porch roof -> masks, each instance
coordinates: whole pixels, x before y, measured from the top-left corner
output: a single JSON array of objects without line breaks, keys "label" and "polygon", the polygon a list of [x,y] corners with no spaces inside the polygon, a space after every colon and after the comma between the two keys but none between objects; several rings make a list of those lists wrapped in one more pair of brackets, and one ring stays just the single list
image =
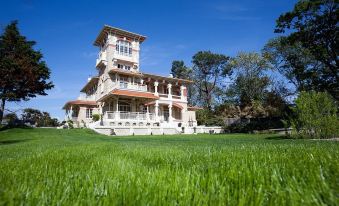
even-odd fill
[{"label": "porch roof", "polygon": [[[174,102],[173,101],[172,106],[174,106],[180,109],[184,109],[182,108],[184,107],[179,104]],[[145,104],[146,106],[150,105],[154,105],[155,103],[155,101],[153,101]],[[161,104],[169,105],[169,103],[158,103]]]},{"label": "porch roof", "polygon": [[192,80],[184,79],[177,78],[171,77],[167,77],[159,75],[146,73],[142,73],[142,74],[144,77],[148,77],[153,78],[159,80],[175,81],[176,81],[180,83],[193,83],[193,81]]},{"label": "porch roof", "polygon": [[70,106],[73,105],[84,105],[93,106],[97,106],[97,105],[96,101],[92,101],[80,100],[72,100],[74,101],[70,101],[66,102],[66,103],[63,107],[63,109],[65,109]]},{"label": "porch roof", "polygon": [[149,92],[134,91],[128,90],[115,89],[106,95],[102,97],[98,100],[96,101],[101,101],[112,95],[123,96],[129,97],[133,97],[149,99],[159,99],[159,97]]}]

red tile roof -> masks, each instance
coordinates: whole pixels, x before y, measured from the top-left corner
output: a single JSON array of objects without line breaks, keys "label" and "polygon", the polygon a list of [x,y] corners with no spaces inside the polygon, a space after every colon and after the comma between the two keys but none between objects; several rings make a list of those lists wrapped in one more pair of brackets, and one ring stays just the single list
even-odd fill
[{"label": "red tile roof", "polygon": [[64,109],[69,106],[72,105],[84,105],[93,106],[97,106],[97,103],[94,101],[78,100],[72,100],[74,101],[69,101],[63,106],[63,110]]},{"label": "red tile roof", "polygon": [[203,108],[202,107],[194,106],[188,106],[188,110],[194,110],[192,111],[198,110],[202,110]]},{"label": "red tile roof", "polygon": [[159,97],[154,95],[154,94],[147,92],[139,92],[135,91],[123,90],[116,89],[112,91],[111,94],[115,95],[124,96],[133,97],[137,97],[151,99],[159,99]]}]

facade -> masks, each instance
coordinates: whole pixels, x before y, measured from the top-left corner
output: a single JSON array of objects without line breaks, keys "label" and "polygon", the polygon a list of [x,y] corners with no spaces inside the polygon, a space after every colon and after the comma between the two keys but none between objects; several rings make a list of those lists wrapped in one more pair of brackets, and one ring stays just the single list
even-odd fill
[{"label": "facade", "polygon": [[[199,108],[191,107],[187,104],[187,85],[193,83],[189,80],[174,78],[171,76],[166,77],[153,74],[144,73],[140,71],[139,56],[141,43],[147,38],[145,36],[109,26],[105,25],[97,37],[94,43],[99,49],[98,57],[96,61],[96,66],[98,75],[89,79],[85,86],[81,90],[82,93],[77,100],[67,102],[63,108],[66,112],[66,120],[72,120],[77,127],[86,126],[106,134],[138,134],[191,133],[195,132],[197,125],[195,112]],[[92,121],[92,114],[100,114],[102,118],[97,122]]]}]

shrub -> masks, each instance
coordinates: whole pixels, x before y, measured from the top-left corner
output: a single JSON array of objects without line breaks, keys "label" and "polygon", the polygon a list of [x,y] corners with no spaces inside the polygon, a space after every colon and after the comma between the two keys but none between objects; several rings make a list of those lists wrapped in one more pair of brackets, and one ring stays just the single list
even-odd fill
[{"label": "shrub", "polygon": [[237,122],[228,126],[227,127],[226,129],[231,132],[251,133],[255,131],[263,131],[271,129],[284,128],[284,123],[282,119],[277,117],[275,118],[259,118],[243,119],[242,118],[240,122]]},{"label": "shrub", "polygon": [[92,120],[95,122],[100,120],[100,115],[98,114],[93,114],[92,116]]},{"label": "shrub", "polygon": [[68,120],[67,122],[69,129],[73,129],[74,128],[73,121],[72,120]]},{"label": "shrub", "polygon": [[196,114],[197,114],[197,121],[198,125],[215,126],[224,126],[224,121],[222,117],[223,116],[217,115],[216,116],[213,112],[206,109],[202,109],[204,110],[198,110]]},{"label": "shrub", "polygon": [[295,101],[296,105],[294,109],[294,116],[291,120],[292,126],[294,130],[294,136],[301,138],[331,138],[338,137],[339,131],[339,122],[337,116],[337,106],[335,102],[329,94],[322,92],[301,92],[299,96]]}]

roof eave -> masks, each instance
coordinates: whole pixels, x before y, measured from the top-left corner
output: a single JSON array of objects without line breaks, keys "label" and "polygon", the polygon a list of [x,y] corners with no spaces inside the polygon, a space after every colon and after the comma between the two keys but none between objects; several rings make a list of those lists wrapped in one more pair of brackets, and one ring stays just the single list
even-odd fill
[{"label": "roof eave", "polygon": [[104,26],[101,30],[94,42],[93,45],[96,46],[100,46],[100,40],[104,34],[104,32],[108,30],[111,31],[117,31],[123,33],[128,37],[135,39],[137,39],[142,43],[147,37],[142,35],[125,30],[119,28],[113,27],[109,25],[104,25]]}]

